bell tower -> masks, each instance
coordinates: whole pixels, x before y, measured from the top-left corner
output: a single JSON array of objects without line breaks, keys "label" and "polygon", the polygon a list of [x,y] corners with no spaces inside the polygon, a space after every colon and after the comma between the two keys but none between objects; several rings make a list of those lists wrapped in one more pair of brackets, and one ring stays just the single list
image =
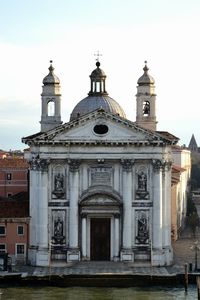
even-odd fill
[{"label": "bell tower", "polygon": [[49,73],[43,80],[42,95],[41,93],[42,99],[41,97],[42,105],[42,109],[41,122],[40,120],[41,126],[41,130],[42,132],[47,131],[61,124],[62,124],[61,117],[61,102],[60,85],[60,81],[58,77],[54,74],[54,69],[52,65],[52,61],[50,61]]},{"label": "bell tower", "polygon": [[144,70],[144,74],[138,79],[137,93],[136,95],[137,107],[136,124],[147,129],[151,130],[156,131],[156,127],[157,123],[156,118],[156,100],[155,87],[154,83],[155,83],[154,79],[148,72],[147,62],[145,60],[145,65],[143,69]]}]

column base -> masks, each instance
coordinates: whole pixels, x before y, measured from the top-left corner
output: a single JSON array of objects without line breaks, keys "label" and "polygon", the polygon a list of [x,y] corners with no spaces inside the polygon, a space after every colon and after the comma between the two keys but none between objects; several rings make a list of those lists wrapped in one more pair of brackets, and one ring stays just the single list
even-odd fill
[{"label": "column base", "polygon": [[151,260],[152,266],[168,266],[172,264],[173,262],[173,252],[171,247],[167,248],[161,249],[153,249],[152,251],[152,255]]},{"label": "column base", "polygon": [[28,251],[28,259],[30,264],[34,266],[49,266],[50,258],[49,252],[48,248],[46,248],[40,249],[36,247],[30,247]]},{"label": "column base", "polygon": [[74,249],[69,249],[67,252],[67,262],[71,262],[80,261],[80,252],[79,248],[72,248]]},{"label": "column base", "polygon": [[120,260],[126,262],[134,262],[134,254],[132,249],[122,249],[120,253]]},{"label": "column base", "polygon": [[113,259],[114,263],[115,262],[121,261],[120,260],[119,256],[114,256]]}]

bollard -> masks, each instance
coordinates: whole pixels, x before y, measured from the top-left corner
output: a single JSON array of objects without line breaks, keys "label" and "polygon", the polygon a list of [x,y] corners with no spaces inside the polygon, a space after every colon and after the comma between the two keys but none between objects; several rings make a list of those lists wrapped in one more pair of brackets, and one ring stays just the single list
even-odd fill
[{"label": "bollard", "polygon": [[192,263],[189,263],[189,272],[192,272],[193,270],[193,268]]},{"label": "bollard", "polygon": [[185,263],[185,270],[184,283],[185,291],[187,294],[188,286],[188,265],[189,264]]},{"label": "bollard", "polygon": [[200,300],[200,278],[198,275],[196,279],[197,283],[197,290],[198,296],[198,300]]}]

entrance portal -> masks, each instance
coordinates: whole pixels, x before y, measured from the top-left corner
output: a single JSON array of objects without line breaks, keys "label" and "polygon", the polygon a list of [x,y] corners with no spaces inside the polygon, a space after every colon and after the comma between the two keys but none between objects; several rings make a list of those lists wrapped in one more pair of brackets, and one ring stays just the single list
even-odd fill
[{"label": "entrance portal", "polygon": [[91,260],[100,261],[106,260],[106,261],[110,260],[110,219],[108,218],[93,218],[91,219],[90,228],[90,248]]}]

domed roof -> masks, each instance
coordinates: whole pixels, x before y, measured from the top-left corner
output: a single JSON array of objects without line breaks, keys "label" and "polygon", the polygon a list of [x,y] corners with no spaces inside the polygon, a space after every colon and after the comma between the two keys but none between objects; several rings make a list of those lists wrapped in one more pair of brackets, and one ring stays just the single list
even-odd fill
[{"label": "domed roof", "polygon": [[153,85],[155,82],[154,78],[150,75],[148,73],[149,68],[147,67],[147,63],[145,60],[145,67],[143,68],[144,72],[144,74],[139,78],[137,82],[139,86],[140,85]]},{"label": "domed roof", "polygon": [[100,63],[98,60],[96,64],[97,68],[94,70],[93,70],[90,76],[91,77],[106,77],[106,76],[105,72],[101,69],[98,67],[100,67]]},{"label": "domed roof", "polygon": [[98,109],[101,108],[107,112],[126,118],[126,116],[123,110],[119,104],[113,99],[109,97],[105,87],[105,82],[106,76],[103,70],[98,67],[100,67],[100,63],[98,60],[96,64],[97,68],[91,73],[90,77],[91,81],[91,89],[89,93],[88,94],[89,96],[81,100],[74,108],[72,112],[70,117],[70,121],[77,119],[82,116],[93,111]]},{"label": "domed roof", "polygon": [[126,118],[126,116],[123,110],[119,104],[113,99],[107,95],[96,95],[92,96],[89,96],[80,101],[75,107],[72,112],[70,117],[70,121],[72,121],[84,115],[97,109],[101,108],[107,112],[109,112],[113,114],[118,115],[124,118]]},{"label": "domed roof", "polygon": [[59,79],[54,73],[54,67],[52,65],[52,61],[50,61],[49,73],[45,78],[44,76],[43,83],[44,85],[53,84],[60,84],[60,80]]}]

